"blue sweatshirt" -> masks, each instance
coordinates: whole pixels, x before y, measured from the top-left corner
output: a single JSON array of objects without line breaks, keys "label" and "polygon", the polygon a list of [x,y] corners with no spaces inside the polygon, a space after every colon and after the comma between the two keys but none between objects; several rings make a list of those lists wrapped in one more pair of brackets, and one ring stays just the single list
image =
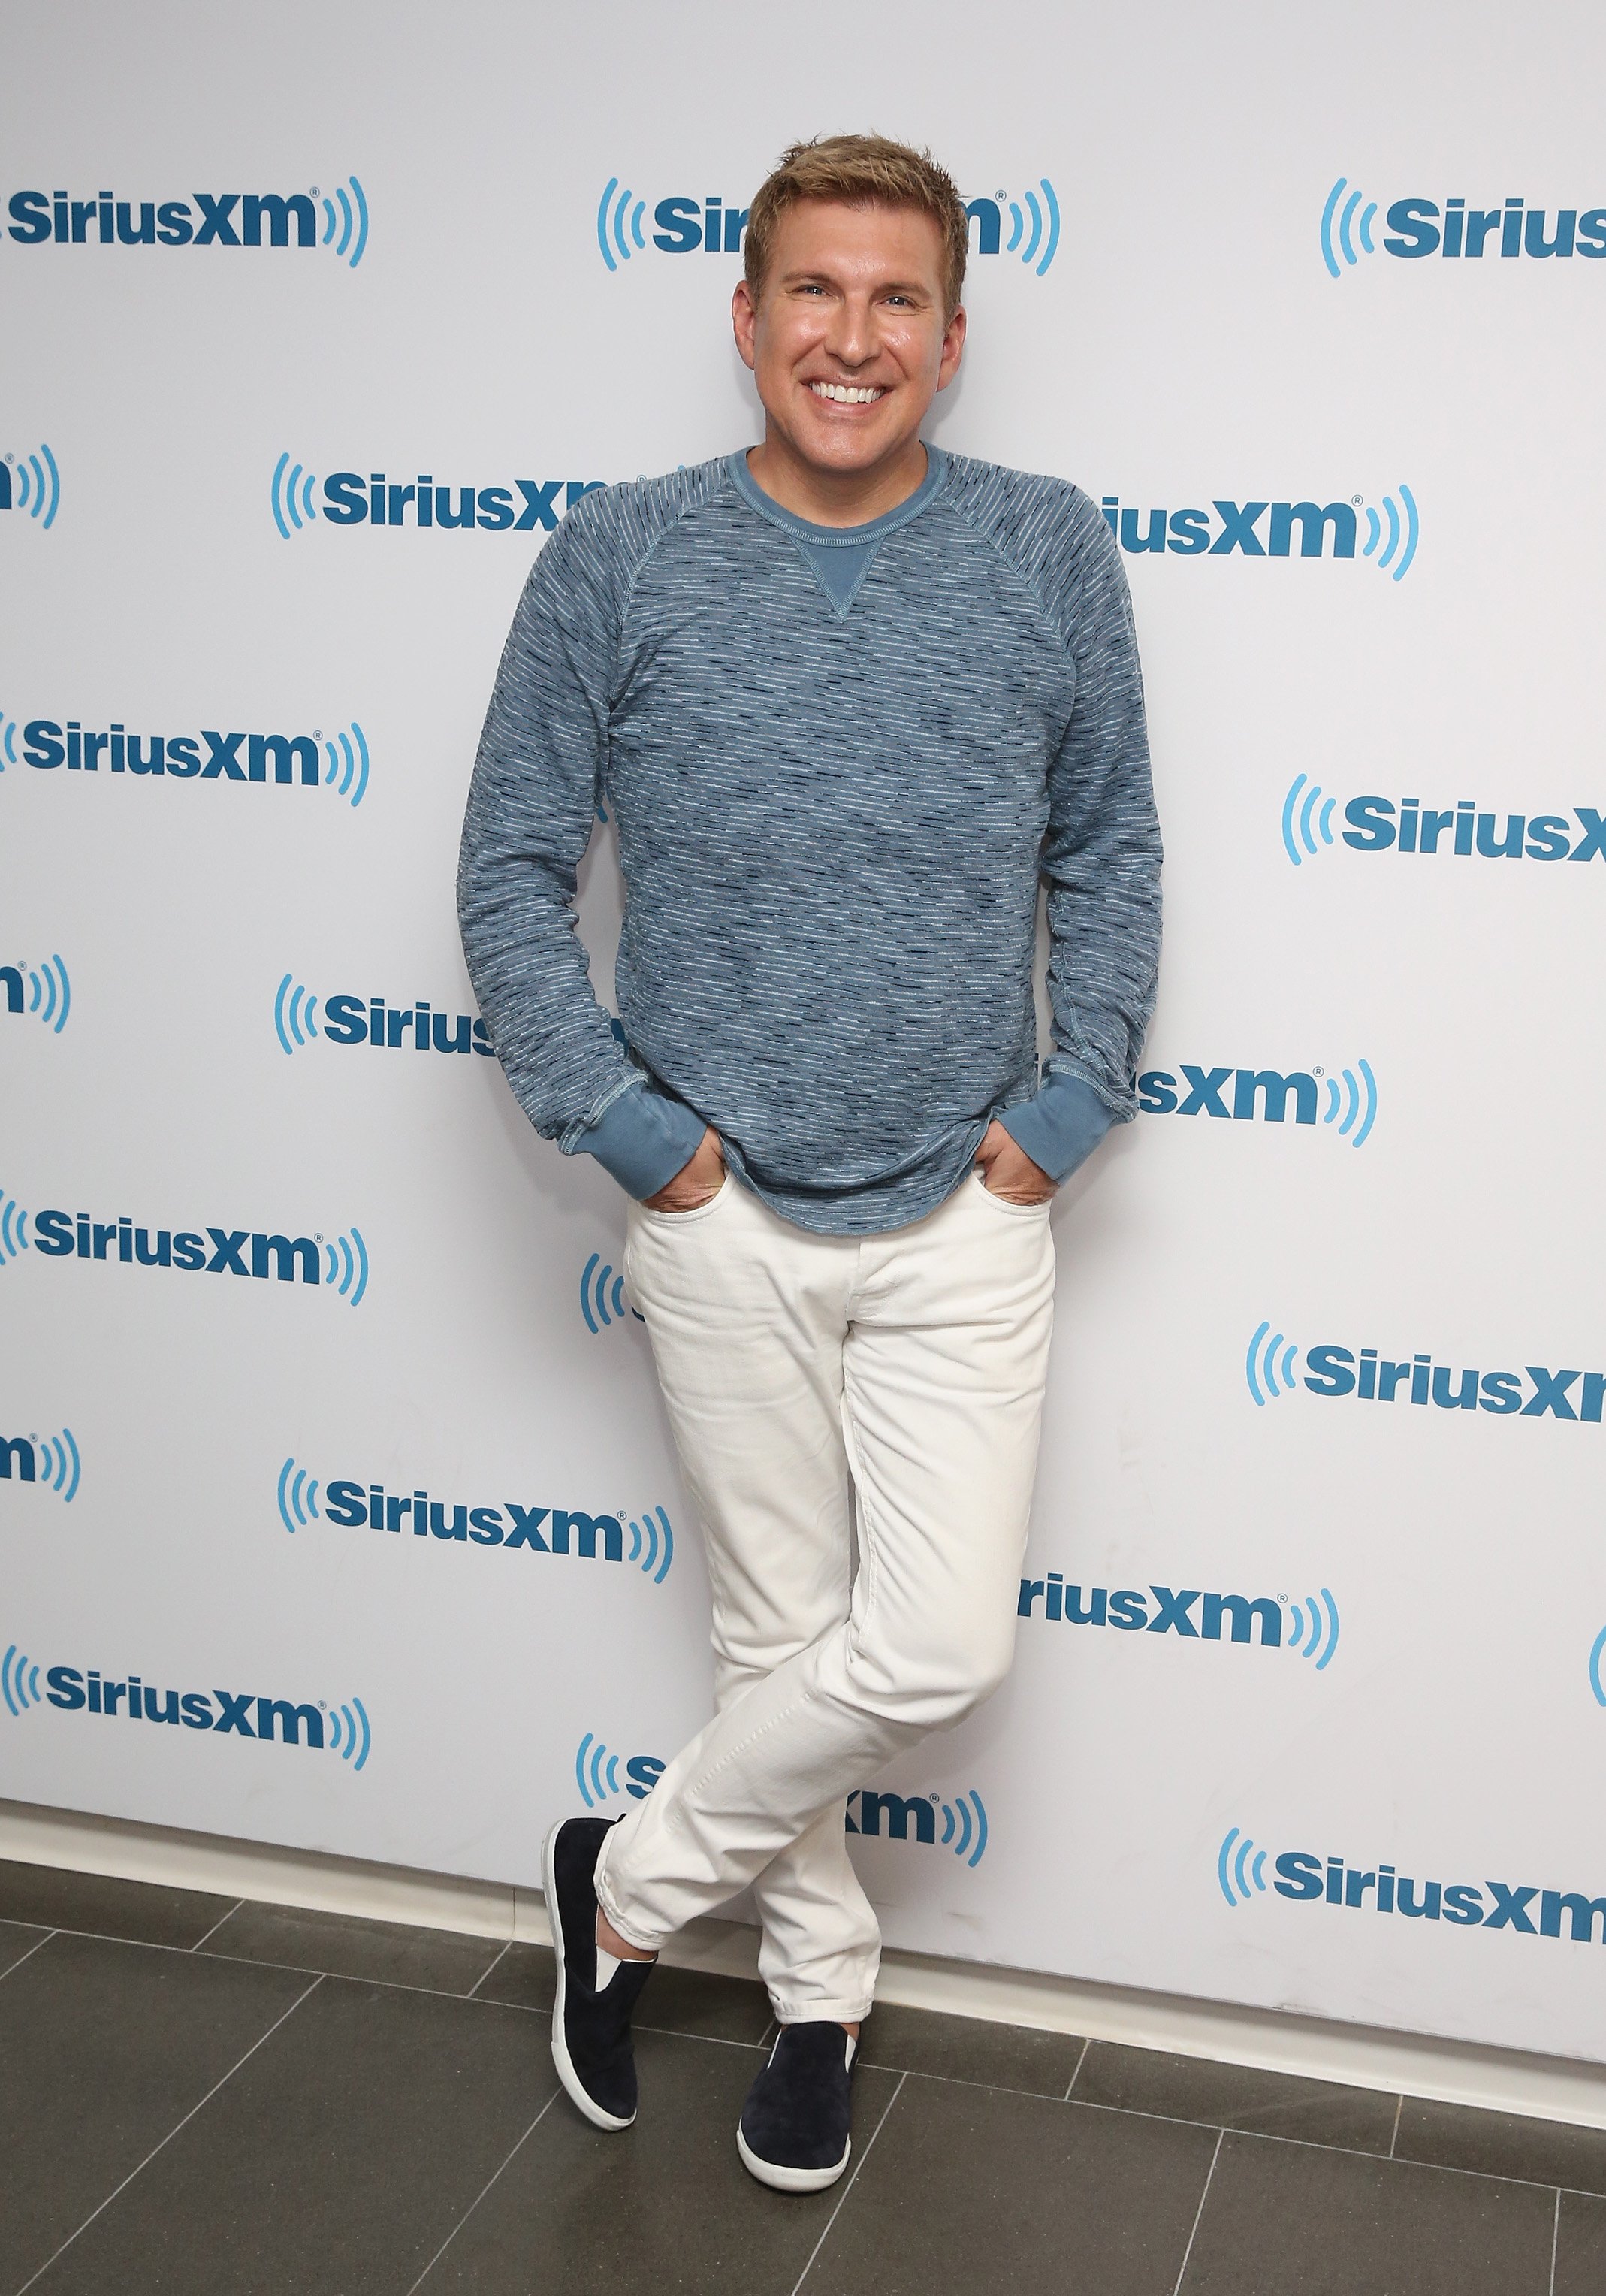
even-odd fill
[{"label": "blue sweatshirt", "polygon": [[[736,1175],[789,1221],[829,1234],[872,1234],[922,1218],[960,1183],[994,1115],[1050,1175],[1062,1178],[1134,1105],[1134,1071],[1154,996],[1160,860],[1130,607],[1117,547],[1097,507],[1070,484],[930,449],[926,483],[873,528],[807,528],[756,487],[742,455],[587,496],[570,511],[531,570],[506,644],[480,743],[461,846],[458,903],[469,971],[509,1084],[539,1132],[565,1152],[589,1151],[635,1196],[652,1194],[680,1169],[711,1124]],[[627,900],[615,975],[623,1038],[594,995],[576,925],[576,873],[602,805],[616,822]],[[1038,879],[1046,882],[1053,1051],[1038,1074],[1031,980]]]}]

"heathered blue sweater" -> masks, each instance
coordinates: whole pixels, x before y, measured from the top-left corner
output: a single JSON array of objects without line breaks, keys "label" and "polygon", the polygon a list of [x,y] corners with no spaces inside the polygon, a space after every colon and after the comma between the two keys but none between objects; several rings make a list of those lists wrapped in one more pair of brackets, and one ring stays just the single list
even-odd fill
[{"label": "heathered blue sweater", "polygon": [[[868,1234],[920,1219],[957,1185],[995,1114],[1045,1170],[1062,1177],[1134,1104],[1132,1077],[1152,1003],[1158,951],[1159,843],[1151,797],[1138,662],[1119,554],[1097,508],[1075,487],[931,449],[928,484],[872,530],[861,580],[840,604],[809,562],[814,539],[756,487],[741,455],[588,496],[570,511],[529,575],[502,660],[469,796],[458,898],[469,971],[509,1083],[537,1128],[567,1152],[588,1149],[636,1196],[663,1186],[713,1125],[735,1173],[785,1218],[820,1232]],[[616,822],[627,900],[615,974],[624,1045],[593,993],[576,925],[576,874],[601,804]],[[1046,880],[1054,1050],[1038,1079],[1031,980],[1038,877]]]}]

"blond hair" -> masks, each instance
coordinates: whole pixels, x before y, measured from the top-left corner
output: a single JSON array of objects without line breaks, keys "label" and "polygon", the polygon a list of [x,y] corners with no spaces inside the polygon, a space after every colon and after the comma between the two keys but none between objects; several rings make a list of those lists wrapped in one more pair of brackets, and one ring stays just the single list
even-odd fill
[{"label": "blond hair", "polygon": [[744,265],[747,284],[757,303],[772,254],[775,232],[783,214],[802,201],[830,201],[855,207],[880,206],[922,212],[937,224],[943,241],[943,286],[946,317],[952,317],[961,300],[968,251],[968,216],[955,181],[929,153],[875,135],[843,135],[799,143],[789,148],[752,199],[745,235]]}]

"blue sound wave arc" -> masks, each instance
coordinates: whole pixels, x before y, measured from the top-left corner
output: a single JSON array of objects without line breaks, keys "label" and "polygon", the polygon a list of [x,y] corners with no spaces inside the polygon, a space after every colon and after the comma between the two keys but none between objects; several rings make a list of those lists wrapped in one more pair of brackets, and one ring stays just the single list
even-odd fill
[{"label": "blue sound wave arc", "polygon": [[1037,256],[1043,235],[1044,225],[1043,212],[1035,193],[1028,191],[1025,195],[1025,202],[1031,226],[1030,234],[1026,246],[1021,252],[1020,261],[1029,266]]},{"label": "blue sound wave arc", "polygon": [[305,1046],[320,1034],[316,1020],[317,996],[292,980],[293,976],[287,972],[280,982],[274,999],[274,1025],[279,1042],[287,1056]]},{"label": "blue sound wave arc", "polygon": [[1245,1379],[1257,1406],[1263,1406],[1268,1400],[1293,1391],[1296,1382],[1294,1366],[1299,1349],[1281,1332],[1273,1333],[1269,1322],[1263,1321],[1253,1332],[1245,1357]]},{"label": "blue sound wave arc", "polygon": [[37,452],[18,456],[15,465],[17,508],[23,509],[47,531],[53,526],[60,505],[61,486],[59,467],[48,445],[42,443]]},{"label": "blue sound wave arc", "polygon": [[279,1512],[285,1529],[292,1533],[321,1518],[317,1499],[320,1485],[317,1479],[308,1476],[292,1457],[286,1457],[278,1477],[277,1493]]},{"label": "blue sound wave arc", "polygon": [[1060,239],[1061,221],[1059,204],[1052,183],[1045,176],[1039,179],[1047,220],[1047,235],[1043,253],[1037,267],[1037,274],[1040,277],[1045,275],[1056,255]]},{"label": "blue sound wave arc", "polygon": [[71,1004],[70,981],[62,958],[54,953],[37,968],[29,968],[29,998],[27,1009],[59,1035],[66,1024]]},{"label": "blue sound wave arc", "polygon": [[369,1258],[361,1232],[354,1226],[348,1234],[339,1234],[332,1242],[324,1242],[325,1262],[324,1283],[333,1287],[353,1307],[359,1305],[365,1292],[369,1276]]},{"label": "blue sound wave arc", "polygon": [[354,270],[360,263],[366,248],[370,216],[364,189],[354,174],[347,178],[348,187],[338,185],[332,198],[324,195],[322,202],[325,223],[322,243],[326,246],[333,242],[333,252]]},{"label": "blue sound wave arc", "polygon": [[1382,506],[1387,524],[1387,539],[1380,552],[1385,529],[1374,507],[1366,507],[1367,536],[1361,555],[1374,560],[1379,568],[1390,570],[1391,578],[1397,583],[1408,572],[1416,554],[1421,531],[1420,516],[1412,489],[1402,482],[1398,488],[1399,502],[1391,495],[1385,495]]},{"label": "blue sound wave arc", "polygon": [[352,1765],[354,1772],[360,1772],[366,1764],[372,1742],[371,1725],[361,1698],[354,1695],[349,1702],[332,1705],[329,1710],[330,1725],[330,1748]]},{"label": "blue sound wave arc", "polygon": [[1367,1061],[1360,1059],[1354,1069],[1346,1066],[1338,1076],[1329,1075],[1326,1079],[1326,1104],[1322,1121],[1328,1126],[1336,1125],[1339,1136],[1347,1139],[1352,1147],[1362,1147],[1370,1136],[1378,1115],[1379,1097],[1375,1075]]},{"label": "blue sound wave arc", "polygon": [[28,1212],[0,1188],[0,1267],[15,1258],[19,1252],[29,1248],[29,1239],[27,1234]]},{"label": "blue sound wave arc", "polygon": [[17,722],[8,718],[0,710],[0,772],[4,772],[6,763],[15,766],[18,762],[15,746]]},{"label": "blue sound wave arc", "polygon": [[19,1718],[29,1707],[43,1702],[38,1685],[39,1667],[12,1643],[0,1656],[0,1693],[12,1715]]},{"label": "blue sound wave arc", "polygon": [[45,1469],[41,1480],[68,1504],[75,1499],[79,1487],[81,1466],[80,1454],[70,1429],[63,1428],[60,1436],[48,1438],[37,1443]]},{"label": "blue sound wave arc", "polygon": [[594,1335],[615,1323],[623,1323],[627,1313],[637,1321],[644,1320],[625,1298],[622,1275],[597,1252],[592,1252],[582,1271],[579,1283],[579,1300],[586,1326]]},{"label": "blue sound wave arc", "polygon": [[1606,1685],[1602,1685],[1602,1658],[1606,1653],[1606,1627],[1603,1627],[1592,1645],[1588,1666],[1590,1686],[1598,1704],[1606,1707]]},{"label": "blue sound wave arc", "polygon": [[1315,857],[1320,844],[1331,847],[1334,842],[1331,824],[1337,799],[1330,797],[1322,804],[1322,787],[1300,772],[1290,785],[1283,801],[1282,818],[1282,841],[1289,858],[1297,868],[1307,856]]},{"label": "blue sound wave arc", "polygon": [[638,1564],[643,1573],[653,1577],[655,1584],[662,1584],[672,1563],[674,1546],[673,1529],[666,1511],[662,1506],[644,1510],[642,1520],[629,1519],[631,1543],[628,1560]]},{"label": "blue sound wave arc", "polygon": [[353,720],[348,732],[341,731],[336,739],[324,739],[327,760],[324,787],[334,787],[339,797],[347,798],[354,808],[361,804],[369,783],[370,755],[365,736],[358,722]]},{"label": "blue sound wave arc", "polygon": [[591,1809],[619,1792],[618,1771],[620,1755],[610,1751],[605,1743],[587,1731],[577,1749],[574,1766],[578,1787],[586,1808]]},{"label": "blue sound wave arc", "polygon": [[1247,1902],[1252,1890],[1265,1892],[1264,1869],[1268,1852],[1265,1849],[1257,1850],[1253,1841],[1233,1825],[1224,1837],[1217,1856],[1217,1877],[1221,1891],[1230,1907]]},{"label": "blue sound wave arc", "polygon": [[292,529],[298,532],[315,522],[316,513],[313,500],[315,475],[299,463],[292,463],[287,451],[280,455],[270,481],[270,504],[275,524],[282,538],[288,540]]},{"label": "blue sound wave arc", "polygon": [[1288,1603],[1293,1623],[1285,1647],[1314,1663],[1315,1671],[1324,1671],[1336,1652],[1340,1635],[1339,1610],[1330,1589],[1320,1588],[1320,1601],[1314,1595]]},{"label": "blue sound wave arc", "polygon": [[607,221],[611,201],[619,179],[615,176],[609,179],[599,201],[596,220],[596,234],[600,250],[605,264],[610,273],[617,271],[618,266],[608,245]]},{"label": "blue sound wave arc", "polygon": [[1363,206],[1364,193],[1349,187],[1347,177],[1338,177],[1326,197],[1321,217],[1319,241],[1323,261],[1330,276],[1336,280],[1341,275],[1340,258],[1344,266],[1354,267],[1359,260],[1354,236],[1357,231],[1361,251],[1369,256],[1376,251],[1371,228],[1377,213],[1376,202],[1368,201]]}]

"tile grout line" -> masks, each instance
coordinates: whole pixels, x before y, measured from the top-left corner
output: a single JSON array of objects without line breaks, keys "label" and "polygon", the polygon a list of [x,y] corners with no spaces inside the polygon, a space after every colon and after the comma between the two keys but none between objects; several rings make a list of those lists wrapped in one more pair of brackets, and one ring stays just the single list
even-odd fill
[{"label": "tile grout line", "polygon": [[1559,2242],[1560,2220],[1562,2194],[1558,2188],[1553,2227],[1553,2243],[1548,2296],[1555,2296],[1555,2279]]},{"label": "tile grout line", "polygon": [[480,1975],[464,1998],[472,1999],[478,1995],[479,1988],[495,1971],[510,1950],[512,1941],[510,1938],[503,1946],[497,1954]]},{"label": "tile grout line", "polygon": [[529,2125],[427,2264],[406,2295],[414,2296],[515,2157],[561,2092],[560,2087],[555,2087]]},{"label": "tile grout line", "polygon": [[15,2292],[15,2296],[22,2296],[47,2272],[65,2251],[184,2127],[193,2119],[244,2064],[281,2027],[324,1980],[320,1974],[206,2093],[135,2168]]},{"label": "tile grout line", "polygon": [[1085,2039],[1069,2085],[1062,2101],[1069,2101],[1091,2045],[1091,2038]]},{"label": "tile grout line", "polygon": [[35,1946],[29,1948],[0,1974],[1,1983],[37,1952],[55,1935],[60,1933],[53,1929],[49,1929],[36,1942]]},{"label": "tile grout line", "polygon": [[1223,2129],[1219,2132],[1183,2258],[1173,2295],[1179,2296],[1214,2173],[1226,2131]]},{"label": "tile grout line", "polygon": [[216,1933],[248,1901],[242,1899],[234,1903],[188,1951],[197,1954]]},{"label": "tile grout line", "polygon": [[907,2073],[902,2074],[856,2165],[812,2251],[791,2292],[791,2296],[797,2296],[826,2241],[859,2173],[908,2077]]},{"label": "tile grout line", "polygon": [[[1481,2177],[1487,2181],[1512,2183],[1529,2188],[1549,2189],[1588,2198],[1602,2197],[1597,2191],[1588,2186],[1547,2185],[1539,2177],[1513,2176],[1499,2170],[1462,2169],[1451,2163],[1412,2161],[1398,2161],[1392,2144],[1389,2154],[1380,2154],[1361,2147],[1327,2144],[1317,2140],[1282,2136],[1270,2130],[1225,2130],[1244,2135],[1258,2142],[1281,2143],[1340,2153],[1346,2157],[1394,2161],[1398,2165]],[[498,1964],[495,1961],[469,1994],[455,1993],[438,1988],[407,1985],[394,1980],[372,1976],[352,1977],[335,1972],[314,1971],[299,1964],[273,1963],[242,1956],[213,1953],[205,1957],[228,1960],[238,1966],[283,1970],[290,1973],[307,1974],[317,1981],[332,1975],[336,1982],[371,1983],[392,1990],[419,1993],[431,1997],[511,2010],[521,2014],[549,2016],[550,2011],[529,2008],[522,2004],[478,1998],[478,1988]],[[78,1937],[99,1942],[123,1944],[154,1951],[168,1951],[185,1956],[200,1952],[205,1938],[191,1948],[174,1947],[146,1939],[119,1938],[100,1931],[79,1931],[61,1924],[48,1931],[12,1967],[17,1967],[57,1935]],[[1069,2089],[1064,2097],[1045,2099],[1052,2102],[1076,2102],[1086,2109],[1145,2119],[1179,2127],[1223,2128],[1219,2124],[1173,2114],[1157,2113],[1133,2107],[1107,2105],[1087,2099],[1073,2099]],[[900,2083],[909,2077],[949,2081],[956,2085],[982,2087],[1001,2094],[1023,2096],[1044,2095],[1040,2091],[1017,2090],[1001,2083],[967,2081],[961,2076],[921,2073],[914,2069],[876,2066],[866,2057],[865,2069],[898,2072]],[[670,2037],[698,2041],[717,2040],[727,2046],[755,2047],[765,2044],[724,2042],[724,2037],[689,2032],[673,2028],[651,2028]],[[1092,2041],[1085,2039],[1072,2086],[1073,2089]],[[1397,2139],[1405,2096],[1402,2092],[1397,2099],[1395,2134]],[[1566,2124],[1606,2136],[1606,2129],[1589,2123]],[[1472,2107],[1475,2112],[1493,2112],[1493,2108]],[[0,1972],[0,1982],[12,1972]],[[260,1901],[241,1899],[240,1905]],[[503,1953],[511,1948],[511,1939]]]},{"label": "tile grout line", "polygon": [[1397,2109],[1393,2125],[1389,2149],[1388,2157],[1391,2161],[1397,2158],[1396,2150],[1403,2111],[1404,2093],[1402,2092],[1397,2100]]}]

